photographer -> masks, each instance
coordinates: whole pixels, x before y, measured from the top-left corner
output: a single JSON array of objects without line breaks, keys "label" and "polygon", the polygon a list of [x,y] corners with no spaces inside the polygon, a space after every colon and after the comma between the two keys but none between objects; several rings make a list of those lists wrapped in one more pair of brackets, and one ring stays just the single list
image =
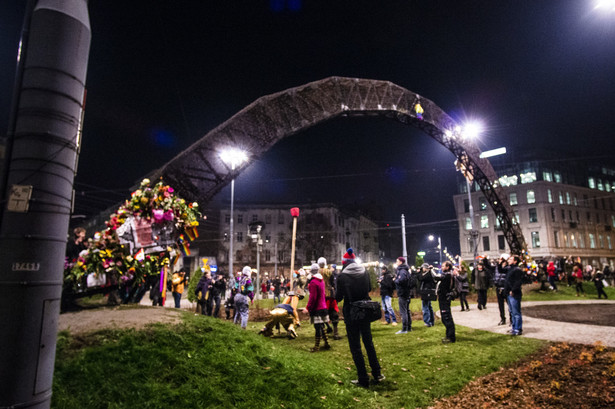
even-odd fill
[{"label": "photographer", "polygon": [[508,260],[509,256],[506,254],[502,254],[495,267],[494,280],[500,316],[500,321],[498,325],[506,325],[506,317],[504,304],[508,304],[508,295],[505,291],[506,280],[506,276],[508,268]]},{"label": "photographer", "polygon": [[439,306],[442,321],[446,329],[446,337],[442,339],[442,343],[452,343],[456,342],[455,326],[452,315],[451,308],[451,294],[455,285],[455,278],[458,274],[457,270],[453,268],[451,261],[445,261],[442,265],[442,275],[435,277],[437,281],[440,281],[437,291]]}]

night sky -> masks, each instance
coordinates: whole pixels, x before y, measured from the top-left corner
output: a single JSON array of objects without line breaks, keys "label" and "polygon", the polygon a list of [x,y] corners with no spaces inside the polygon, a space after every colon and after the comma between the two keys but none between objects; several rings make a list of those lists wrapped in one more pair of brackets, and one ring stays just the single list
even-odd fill
[{"label": "night sky", "polygon": [[[510,151],[531,151],[550,159],[553,149],[566,162],[580,156],[602,160],[613,157],[615,118],[615,12],[594,11],[594,0],[443,1],[433,0],[378,1],[306,0],[144,1],[90,0],[92,39],[87,82],[88,93],[83,134],[83,147],[75,186],[79,194],[75,214],[91,214],[126,197],[134,184],[247,105],[262,96],[331,76],[359,77],[389,81],[429,98],[456,120],[481,119],[487,127],[478,144],[484,150],[505,146]],[[457,191],[453,154],[416,129],[384,118],[339,118],[283,140],[236,179],[236,201],[286,203],[329,202],[382,208],[377,222],[398,225],[402,212],[415,235],[414,246],[421,246],[428,232],[442,235],[443,245],[458,252],[457,225],[445,222],[455,218],[452,196]],[[7,128],[16,57],[25,0],[3,0],[0,6],[0,134]],[[225,187],[214,201],[223,204],[229,200],[229,189]]]}]

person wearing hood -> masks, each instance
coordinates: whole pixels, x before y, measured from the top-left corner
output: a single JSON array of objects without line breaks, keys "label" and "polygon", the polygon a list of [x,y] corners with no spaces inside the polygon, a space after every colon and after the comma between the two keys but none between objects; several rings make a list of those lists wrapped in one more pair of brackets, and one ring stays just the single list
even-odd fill
[{"label": "person wearing hood", "polygon": [[318,264],[313,264],[310,269],[311,279],[308,285],[309,293],[309,297],[306,309],[309,313],[311,322],[314,326],[315,330],[315,344],[311,351],[312,352],[319,351],[321,339],[324,341],[323,349],[330,349],[330,346],[325,328],[325,324],[329,321],[328,311],[325,298],[325,285],[322,274],[320,273]]},{"label": "person wearing hood", "polygon": [[382,308],[384,312],[385,321],[385,325],[391,324],[396,327],[397,321],[395,313],[392,307],[391,301],[394,294],[395,289],[395,285],[391,274],[388,270],[386,266],[383,265],[381,268],[382,275],[379,280],[380,288],[380,293],[382,301]]},{"label": "person wearing hood", "polygon": [[234,299],[235,311],[234,324],[241,323],[241,328],[246,330],[249,316],[249,302],[253,300],[254,296],[254,288],[251,279],[251,269],[248,265],[242,268],[242,275],[236,280],[235,287],[237,292]]},{"label": "person wearing hood", "polygon": [[395,264],[396,268],[396,276],[394,280],[395,282],[398,298],[399,310],[402,323],[402,329],[395,333],[397,334],[405,334],[412,331],[411,313],[409,308],[411,297],[411,291],[416,285],[414,278],[409,271],[409,268],[404,257],[398,257]]},{"label": "person wearing hood", "polygon": [[370,300],[369,293],[371,289],[371,283],[369,275],[363,266],[355,262],[355,255],[353,249],[349,248],[343,257],[342,270],[337,279],[336,301],[344,301],[343,312],[349,346],[358,375],[358,380],[352,380],[353,384],[364,387],[369,387],[369,379],[361,347],[361,338],[365,347],[374,381],[379,382],[386,378],[381,373],[381,369],[373,342],[371,331],[371,322],[355,321],[351,319],[350,311],[352,302],[362,300]]}]

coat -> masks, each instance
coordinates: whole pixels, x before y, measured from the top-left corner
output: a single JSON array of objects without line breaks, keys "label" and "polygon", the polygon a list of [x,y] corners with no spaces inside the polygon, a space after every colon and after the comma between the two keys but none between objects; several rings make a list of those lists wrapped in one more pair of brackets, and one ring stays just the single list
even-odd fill
[{"label": "coat", "polygon": [[317,311],[322,310],[327,310],[327,307],[325,298],[325,284],[322,276],[319,272],[313,276],[308,285],[309,295],[308,302],[306,308],[308,312],[312,315]]}]

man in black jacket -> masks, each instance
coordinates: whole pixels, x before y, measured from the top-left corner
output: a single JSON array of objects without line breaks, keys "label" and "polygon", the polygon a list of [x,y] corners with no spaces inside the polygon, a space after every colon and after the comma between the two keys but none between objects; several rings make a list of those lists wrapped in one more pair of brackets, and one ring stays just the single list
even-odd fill
[{"label": "man in black jacket", "polygon": [[398,297],[399,309],[402,322],[402,329],[395,333],[398,334],[405,334],[412,331],[411,324],[412,326],[411,315],[409,308],[411,297],[411,289],[415,286],[415,282],[409,271],[409,268],[404,257],[399,257],[396,261],[396,272],[395,283]]},{"label": "man in black jacket", "polygon": [[361,338],[365,347],[371,369],[375,382],[383,381],[384,377],[381,373],[381,370],[372,339],[371,328],[371,322],[356,322],[351,319],[350,312],[352,302],[362,300],[370,300],[369,293],[371,289],[371,285],[369,275],[363,266],[356,263],[354,251],[350,247],[343,257],[343,268],[337,279],[336,298],[337,302],[344,301],[343,308],[343,312],[349,346],[358,374],[358,380],[351,381],[353,384],[364,387],[369,387],[369,380],[361,347]]},{"label": "man in black jacket", "polygon": [[510,266],[507,272],[505,287],[505,292],[508,296],[508,301],[510,312],[512,319],[512,328],[509,332],[512,336],[522,335],[522,322],[521,307],[523,272],[519,266],[521,259],[519,255],[511,255],[507,262]]},{"label": "man in black jacket", "polygon": [[446,337],[442,339],[442,343],[452,343],[456,342],[455,326],[452,315],[451,308],[451,302],[452,300],[451,293],[455,284],[455,277],[454,276],[458,274],[453,268],[451,261],[445,261],[442,266],[442,274],[435,279],[440,281],[437,291],[441,319],[446,329]]},{"label": "man in black jacket", "polygon": [[380,293],[382,301],[382,308],[384,312],[385,319],[387,324],[397,325],[396,316],[391,304],[391,302],[395,288],[392,275],[388,270],[386,266],[383,265],[381,269],[382,275],[379,280],[380,286]]}]

